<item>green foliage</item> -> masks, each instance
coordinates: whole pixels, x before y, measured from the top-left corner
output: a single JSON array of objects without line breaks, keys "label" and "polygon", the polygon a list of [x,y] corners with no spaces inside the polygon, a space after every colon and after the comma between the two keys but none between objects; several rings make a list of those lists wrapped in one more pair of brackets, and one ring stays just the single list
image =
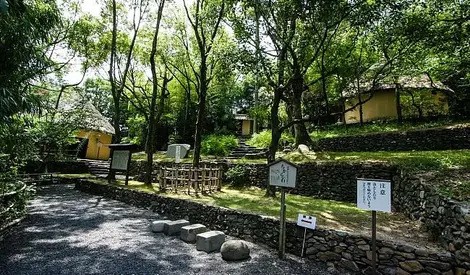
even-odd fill
[{"label": "green foliage", "polygon": [[18,165],[11,161],[8,155],[0,155],[0,228],[1,228],[13,220],[22,216],[26,213],[27,209],[26,207],[28,199],[33,195],[34,187],[30,186],[25,188],[23,191],[4,197],[1,195],[8,193],[18,191],[24,187],[24,184],[17,179]]},{"label": "green foliage", "polygon": [[444,120],[428,122],[405,122],[400,124],[395,121],[378,120],[367,123],[362,126],[358,124],[344,125],[332,125],[320,128],[314,131],[310,135],[313,140],[318,140],[324,138],[330,138],[344,136],[356,135],[372,133],[390,132],[432,128],[447,125],[457,124],[448,120]]},{"label": "green foliage", "polygon": [[[253,135],[251,139],[247,141],[247,144],[258,148],[267,148],[270,146],[271,140],[271,132],[270,130],[266,130],[259,133]],[[280,145],[285,147],[291,145],[295,143],[295,140],[293,136],[286,132],[284,132],[281,137],[280,140]]]},{"label": "green foliage", "polygon": [[230,154],[230,152],[238,146],[238,142],[235,136],[224,136],[210,135],[204,137],[202,143],[201,151],[203,155],[226,156]]},{"label": "green foliage", "polygon": [[30,103],[34,97],[29,86],[30,82],[37,79],[42,76],[54,66],[49,54],[46,54],[49,46],[51,46],[52,36],[56,34],[53,30],[58,26],[61,20],[55,1],[38,0],[24,2],[19,0],[15,5],[11,5],[7,14],[0,14],[0,120],[21,111],[32,107]]},{"label": "green foliage", "polygon": [[226,179],[228,183],[235,187],[242,187],[248,185],[249,181],[249,171],[245,166],[239,165],[237,165],[230,168],[229,168],[225,174]]},{"label": "green foliage", "polygon": [[470,150],[450,150],[448,151],[421,151],[399,152],[336,152],[330,152],[325,155],[329,160],[334,161],[385,161],[398,165],[405,170],[415,171],[442,171],[450,169],[465,169],[470,167]]}]

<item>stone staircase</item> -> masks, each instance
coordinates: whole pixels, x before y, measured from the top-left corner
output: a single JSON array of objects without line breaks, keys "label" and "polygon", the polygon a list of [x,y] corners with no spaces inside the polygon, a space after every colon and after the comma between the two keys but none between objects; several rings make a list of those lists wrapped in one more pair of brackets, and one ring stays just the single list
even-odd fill
[{"label": "stone staircase", "polygon": [[82,161],[86,161],[89,171],[89,173],[98,177],[107,177],[108,173],[109,173],[110,161],[98,160],[94,160],[86,159]]},{"label": "stone staircase", "polygon": [[261,158],[265,158],[266,156],[266,150],[264,149],[260,149],[246,144],[246,138],[242,137],[238,137],[238,147],[232,151],[230,155],[226,158],[231,159],[238,159],[243,158],[243,157],[252,159]]}]

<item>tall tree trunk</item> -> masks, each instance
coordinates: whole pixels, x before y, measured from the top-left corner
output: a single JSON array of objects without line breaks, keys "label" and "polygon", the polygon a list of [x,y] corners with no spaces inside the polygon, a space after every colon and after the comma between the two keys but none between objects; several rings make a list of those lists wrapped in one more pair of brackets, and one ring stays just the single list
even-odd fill
[{"label": "tall tree trunk", "polygon": [[329,101],[327,91],[327,87],[325,69],[324,59],[325,53],[324,45],[323,44],[322,48],[321,67],[321,74],[322,88],[322,92],[325,103],[325,115],[328,115],[330,112]]},{"label": "tall tree trunk", "polygon": [[[293,93],[293,97],[291,98],[291,102],[294,120],[300,120],[303,118],[302,109],[302,95],[304,90],[303,79],[299,72],[296,72],[297,76],[295,78],[292,85]],[[295,139],[295,143],[297,146],[301,144],[311,144],[312,142],[310,137],[306,129],[304,122],[299,122],[294,124]]]},{"label": "tall tree trunk", "polygon": [[[165,91],[163,88],[160,100],[160,105],[157,111],[156,108],[156,103],[158,95],[158,80],[157,76],[155,59],[157,50],[159,30],[163,10],[165,2],[165,0],[160,0],[159,7],[157,13],[157,21],[155,29],[150,57],[151,70],[152,76],[152,94],[150,107],[148,131],[146,137],[146,146],[147,160],[146,169],[145,184],[151,186],[152,182],[153,162],[153,158],[155,139],[155,128],[157,123],[159,123],[159,119],[161,115],[156,116],[156,112],[161,113],[163,112],[163,108],[165,96]],[[167,78],[165,74],[164,85]]]},{"label": "tall tree trunk", "polygon": [[[271,110],[271,133],[272,131],[271,139],[271,143],[269,147],[267,158],[268,165],[276,160],[276,153],[278,149],[281,136],[279,118],[279,107],[282,94],[282,89],[283,88],[279,87],[275,89],[274,94],[273,104]],[[268,197],[275,197],[275,187],[269,185],[269,181],[267,179],[266,186],[267,184],[265,196]]]},{"label": "tall tree trunk", "polygon": [[117,13],[116,0],[112,0],[112,25],[113,23],[112,31],[111,52],[110,61],[109,78],[113,100],[114,105],[113,124],[115,131],[114,139],[114,143],[119,143],[121,140],[120,125],[119,127],[120,121],[120,98],[115,80],[115,65],[117,33]]},{"label": "tall tree trunk", "polygon": [[[260,16],[257,5],[256,7],[255,5],[256,28],[255,37],[256,48],[255,57],[256,62],[255,75],[255,89],[254,104],[256,108],[258,107],[259,95],[259,83],[260,85],[259,77],[260,71],[259,67],[260,57],[260,24],[259,19],[260,21]],[[258,120],[257,116],[255,116],[253,122],[253,134],[258,133]]]},{"label": "tall tree trunk", "polygon": [[363,105],[361,95],[361,93],[359,93],[358,95],[359,109],[360,123],[361,127],[364,123],[363,114]]},{"label": "tall tree trunk", "polygon": [[396,106],[396,108],[398,121],[401,125],[402,121],[403,123],[402,112],[400,100],[400,95],[399,84],[396,84],[395,87],[395,94],[396,102],[395,100]]},{"label": "tall tree trunk", "polygon": [[[287,122],[290,123],[294,120],[293,112],[292,108],[292,104],[287,104],[286,108],[287,118]],[[295,136],[295,132],[294,125],[291,127],[289,127],[288,132],[293,136]]]},{"label": "tall tree trunk", "polygon": [[193,162],[193,166],[198,166],[200,161],[201,147],[203,126],[205,115],[206,104],[207,84],[207,70],[206,57],[205,53],[201,53],[200,78],[200,87],[198,107],[195,136]]},{"label": "tall tree trunk", "polygon": [[[295,139],[295,143],[297,146],[301,144],[311,144],[312,142],[310,137],[306,129],[304,122],[299,122],[294,124]],[[295,96],[292,98],[292,102],[293,114],[294,120],[301,120],[302,118],[302,109],[300,96]]]}]

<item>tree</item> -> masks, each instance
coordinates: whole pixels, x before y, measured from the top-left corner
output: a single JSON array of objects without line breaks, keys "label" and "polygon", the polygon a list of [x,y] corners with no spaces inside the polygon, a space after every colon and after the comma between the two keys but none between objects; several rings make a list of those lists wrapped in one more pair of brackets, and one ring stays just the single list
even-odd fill
[{"label": "tree", "polygon": [[30,89],[32,82],[36,81],[42,76],[48,73],[55,65],[48,52],[54,45],[53,34],[61,22],[61,17],[58,9],[54,2],[39,0],[25,3],[21,0],[14,1],[4,1],[1,6],[3,11],[0,15],[0,64],[0,119],[3,119],[23,110],[32,108],[37,97]]},{"label": "tree", "polygon": [[199,68],[194,71],[197,80],[198,88],[198,97],[199,97],[195,136],[194,148],[193,165],[198,166],[200,161],[202,134],[206,108],[206,99],[208,88],[213,76],[211,74],[211,67],[214,67],[217,61],[216,57],[210,57],[211,52],[215,43],[217,34],[218,34],[221,22],[225,12],[225,0],[214,1],[204,0],[196,0],[194,7],[194,11],[190,12],[185,1],[183,1],[186,14],[196,39],[196,43],[199,55]]},{"label": "tree", "polygon": [[[119,33],[118,26],[118,12],[116,0],[111,0],[111,9],[112,23],[110,49],[109,70],[108,72],[114,106],[113,125],[115,129],[115,134],[114,138],[116,143],[121,142],[121,131],[120,127],[121,117],[121,110],[120,106],[121,102],[121,98],[124,91],[136,44],[137,37],[141,27],[141,24],[148,11],[149,1],[147,0],[133,0],[132,5],[133,15],[130,43],[126,45],[117,45],[123,42],[121,36],[125,36],[126,34]],[[118,56],[119,52],[123,54],[123,57]],[[121,41],[118,41],[118,35],[119,37]],[[119,61],[123,60],[123,64]]]}]

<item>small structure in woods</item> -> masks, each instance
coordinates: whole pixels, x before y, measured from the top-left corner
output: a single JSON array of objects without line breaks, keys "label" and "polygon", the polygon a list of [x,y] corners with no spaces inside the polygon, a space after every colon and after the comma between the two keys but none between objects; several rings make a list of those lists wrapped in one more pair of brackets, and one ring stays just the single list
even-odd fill
[{"label": "small structure in woods", "polygon": [[344,113],[344,120],[346,124],[360,123],[361,111],[360,103],[362,102],[362,118],[364,122],[382,119],[395,119],[403,116],[420,118],[430,116],[447,115],[449,111],[448,100],[453,91],[438,81],[434,81],[427,75],[414,76],[416,77],[406,76],[399,77],[397,81],[381,81],[374,86],[372,82],[361,82],[359,90],[356,84],[352,84],[342,93],[345,98],[344,109],[347,110],[355,105],[356,107]]},{"label": "small structure in woods", "polygon": [[234,117],[239,123],[240,124],[236,127],[239,129],[240,129],[238,134],[240,134],[243,136],[250,136],[253,132],[253,119],[251,118],[246,114],[235,114]]},{"label": "small structure in woods", "polygon": [[80,128],[75,137],[80,141],[73,151],[77,152],[77,157],[91,159],[108,160],[110,156],[110,150],[107,145],[111,144],[113,135],[115,134],[115,130],[107,118],[103,116],[91,102],[83,100],[75,95],[73,95],[60,101],[59,109],[64,111],[77,110],[81,110],[81,115],[77,122]]},{"label": "small structure in woods", "polygon": [[162,164],[157,171],[157,179],[160,184],[160,190],[164,191],[168,191],[176,193],[181,192],[189,194],[187,195],[195,194],[195,195],[199,194],[216,192],[221,190],[222,179],[224,170],[222,164],[218,163],[204,163],[198,167],[194,167],[189,164]]}]

